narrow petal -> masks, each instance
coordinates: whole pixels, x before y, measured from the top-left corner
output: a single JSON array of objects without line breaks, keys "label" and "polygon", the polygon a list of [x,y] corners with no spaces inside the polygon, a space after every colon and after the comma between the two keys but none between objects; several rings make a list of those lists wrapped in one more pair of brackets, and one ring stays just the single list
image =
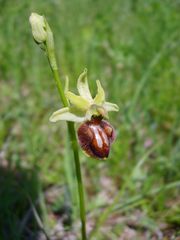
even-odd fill
[{"label": "narrow petal", "polygon": [[65,93],[69,91],[69,78],[70,77],[66,76],[65,81],[65,86],[64,91]]},{"label": "narrow petal", "polygon": [[97,85],[97,93],[94,99],[94,104],[100,105],[104,103],[105,99],[105,94],[104,89],[103,89],[99,80],[96,81]]},{"label": "narrow petal", "polygon": [[90,120],[93,115],[99,116],[100,115],[106,118],[108,118],[108,116],[107,112],[103,106],[98,106],[100,105],[93,104],[93,106],[92,104],[86,113],[85,118],[88,120]]},{"label": "narrow petal", "polygon": [[107,112],[112,111],[119,111],[119,107],[115,104],[109,102],[105,102],[103,105],[104,108]]},{"label": "narrow petal", "polygon": [[84,69],[84,70],[83,74],[82,72],[78,79],[77,84],[77,88],[80,95],[81,96],[89,101],[92,101],[92,97],[90,92],[87,78],[87,69]]},{"label": "narrow petal", "polygon": [[[64,93],[66,94],[69,90],[69,80],[68,76],[66,76],[65,81]],[[68,107],[70,105],[69,102],[69,100],[67,98],[68,103]]]},{"label": "narrow petal", "polygon": [[71,113],[68,107],[64,108],[63,108],[57,111],[52,114],[49,120],[51,121],[49,122],[56,122],[60,120],[70,121],[75,122],[82,122],[84,121],[84,117],[79,117],[78,115]]},{"label": "narrow petal", "polygon": [[89,102],[87,100],[80,96],[75,95],[75,94],[69,91],[65,93],[68,100],[69,100],[71,104],[75,106],[77,108],[85,111],[87,110],[89,106]]}]

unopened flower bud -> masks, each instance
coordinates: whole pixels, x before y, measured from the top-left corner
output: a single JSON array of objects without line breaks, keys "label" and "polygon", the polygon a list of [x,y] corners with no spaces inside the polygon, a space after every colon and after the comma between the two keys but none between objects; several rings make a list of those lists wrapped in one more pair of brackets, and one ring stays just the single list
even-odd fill
[{"label": "unopened flower bud", "polygon": [[36,13],[32,13],[30,16],[29,20],[32,30],[32,34],[36,42],[40,44],[40,43],[44,43],[46,41],[47,37],[46,26],[44,17]]}]

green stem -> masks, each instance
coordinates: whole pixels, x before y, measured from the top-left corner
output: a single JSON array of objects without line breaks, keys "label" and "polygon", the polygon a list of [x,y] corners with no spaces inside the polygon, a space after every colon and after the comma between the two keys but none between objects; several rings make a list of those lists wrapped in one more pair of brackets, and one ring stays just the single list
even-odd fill
[{"label": "green stem", "polygon": [[[86,234],[86,218],[85,207],[84,194],[82,177],[80,163],[77,140],[74,125],[75,124],[71,122],[67,122],[69,135],[71,140],[71,143],[73,151],[75,163],[75,167],[77,180],[78,186],[79,199],[80,207],[80,212],[81,224],[82,224],[81,228],[82,240],[86,240],[87,239]],[[68,105],[68,103],[66,97],[65,97],[61,82],[58,71],[59,70],[55,68],[55,69],[51,67],[58,91],[62,102],[65,107],[69,106]]]},{"label": "green stem", "polygon": [[73,123],[69,122],[68,125],[69,132],[70,134],[71,142],[73,150],[75,162],[76,173],[78,185],[79,198],[80,204],[80,215],[82,227],[81,229],[82,233],[82,239],[84,240],[88,239],[86,237],[86,219],[85,206],[84,195],[83,184],[81,170],[79,157],[78,146],[74,125]]},{"label": "green stem", "polygon": [[66,107],[68,106],[68,102],[65,96],[61,81],[59,77],[59,74],[58,69],[55,69],[51,68],[52,70],[54,79],[56,83],[56,87],[57,86],[60,98],[64,106]]}]

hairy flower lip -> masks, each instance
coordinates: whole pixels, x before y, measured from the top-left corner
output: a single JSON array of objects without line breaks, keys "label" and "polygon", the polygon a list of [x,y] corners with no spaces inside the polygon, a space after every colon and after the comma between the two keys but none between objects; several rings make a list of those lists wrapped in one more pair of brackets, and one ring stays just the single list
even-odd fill
[{"label": "hairy flower lip", "polygon": [[69,107],[62,108],[55,112],[51,115],[50,120],[52,122],[56,122],[60,120],[63,120],[75,122],[82,122],[88,120],[90,120],[93,115],[96,116],[101,116],[104,118],[108,118],[108,112],[111,111],[119,111],[119,109],[117,105],[113,103],[107,102],[105,100],[105,94],[104,89],[103,89],[99,80],[96,81],[97,87],[97,92],[94,98],[93,98],[89,89],[88,81],[87,76],[87,69],[84,69],[84,70],[80,75],[77,82],[77,87],[79,94],[80,95],[77,95],[68,90],[68,79],[67,81],[65,89],[65,95],[69,104]]},{"label": "hairy flower lip", "polygon": [[111,145],[115,138],[115,133],[114,129],[110,123],[104,120],[102,116],[92,116],[91,120],[88,120],[82,123],[79,127],[77,132],[78,138],[79,143],[84,153],[88,156],[98,159],[104,159],[108,158],[110,151]]}]

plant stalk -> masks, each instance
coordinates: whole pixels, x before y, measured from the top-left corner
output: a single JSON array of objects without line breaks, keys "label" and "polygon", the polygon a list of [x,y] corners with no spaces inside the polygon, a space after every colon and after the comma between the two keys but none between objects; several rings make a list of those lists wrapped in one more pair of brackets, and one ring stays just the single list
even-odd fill
[{"label": "plant stalk", "polygon": [[[86,240],[87,239],[86,234],[86,217],[85,208],[84,193],[82,176],[81,171],[80,160],[79,158],[78,145],[75,130],[74,123],[72,122],[67,122],[68,130],[71,141],[71,144],[73,151],[75,163],[75,167],[77,180],[78,188],[79,200],[80,210],[81,226],[81,230],[82,240]],[[68,106],[68,102],[65,96],[61,81],[59,75],[58,68],[56,68],[54,69],[51,65],[51,68],[56,85],[57,86],[60,98],[64,106],[66,107]]]},{"label": "plant stalk", "polygon": [[[60,77],[55,53],[54,40],[53,33],[48,23],[44,17],[36,13],[32,13],[29,19],[31,25],[32,31],[33,36],[36,43],[39,44],[40,48],[45,51],[51,68],[56,85],[59,93],[60,99],[65,107],[66,107],[70,106],[66,98]],[[79,201],[81,224],[82,222],[82,240],[86,240],[87,239],[86,234],[86,220],[85,207],[84,194],[82,176],[79,156],[77,139],[75,130],[74,123],[70,122],[67,121],[69,135],[74,155],[75,166],[77,182],[78,186]]]}]

